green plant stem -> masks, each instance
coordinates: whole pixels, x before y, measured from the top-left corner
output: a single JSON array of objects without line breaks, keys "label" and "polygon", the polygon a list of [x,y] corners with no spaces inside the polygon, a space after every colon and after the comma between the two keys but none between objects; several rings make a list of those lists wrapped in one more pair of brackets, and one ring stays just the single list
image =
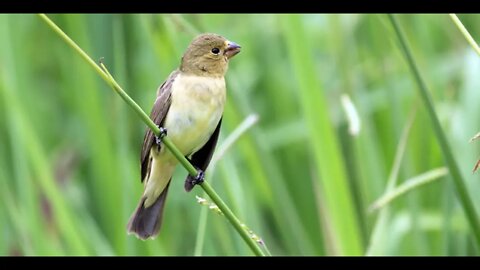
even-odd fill
[{"label": "green plant stem", "polygon": [[214,190],[207,182],[203,182],[202,187],[207,194],[211,198],[234,227],[240,234],[245,241],[256,254],[260,256],[265,256],[265,255],[258,245],[249,235],[247,231],[243,228],[242,224],[238,219],[228,207]]},{"label": "green plant stem", "polygon": [[449,14],[450,17],[453,21],[457,27],[464,36],[465,38],[478,55],[480,56],[480,48],[468,31],[460,20],[456,15],[457,14]]},{"label": "green plant stem", "polygon": [[452,152],[447,140],[434,109],[432,99],[426,85],[421,76],[405,37],[401,30],[398,22],[395,16],[389,13],[389,17],[400,43],[401,48],[408,63],[410,69],[414,76],[417,83],[420,94],[430,117],[436,136],[442,150],[444,158],[446,162],[457,190],[459,199],[462,205],[476,240],[477,246],[480,246],[480,224],[474,206],[455,160]]},{"label": "green plant stem", "polygon": [[[103,64],[100,65],[106,70],[103,70],[67,35],[52,21],[44,14],[38,14],[40,18],[44,20],[49,26],[89,64],[112,88],[116,93],[120,95],[125,102],[134,110],[153,132],[155,135],[160,136],[160,129],[141,108],[120,86],[113,78]],[[265,256],[265,254],[254,240],[250,238],[248,232],[243,228],[241,223],[238,219],[209,184],[208,182],[204,182],[200,185],[203,189],[224,214],[228,220],[234,227],[250,248],[255,255],[260,256]],[[196,176],[198,173],[192,164],[184,157],[167,136],[164,136],[161,140],[165,145],[186,169],[191,176]]]},{"label": "green plant stem", "polygon": [[448,174],[448,169],[444,167],[439,168],[435,169],[429,171],[406,180],[402,184],[398,186],[394,189],[389,192],[387,192],[375,201],[369,208],[370,212],[377,210],[391,203],[392,201],[397,199],[408,192],[416,188],[427,184],[439,179],[444,176]]},{"label": "green plant stem", "polygon": [[[249,116],[224,139],[222,144],[218,145],[216,150],[213,156],[209,166],[209,172],[213,174],[216,170],[216,165],[219,160],[223,157],[227,150],[251,127],[258,122],[258,116],[254,114]],[[194,256],[201,256],[203,247],[206,229],[207,219],[207,210],[208,210],[205,206],[201,211],[197,228],[197,234],[194,251]],[[265,250],[268,255],[270,251]],[[213,178],[209,181],[213,182]]]},{"label": "green plant stem", "polygon": [[[399,141],[397,145],[392,167],[388,178],[385,190],[386,193],[393,191],[398,179],[401,164],[405,153],[407,142],[408,142],[412,126],[415,119],[417,107],[417,102],[415,102],[407,121],[401,133]],[[386,235],[387,227],[387,222],[390,217],[390,208],[387,204],[387,206],[379,210],[379,213],[372,230],[368,246],[366,250],[366,256],[370,256],[381,255],[378,253],[382,250],[381,246],[386,242],[384,235]]]}]

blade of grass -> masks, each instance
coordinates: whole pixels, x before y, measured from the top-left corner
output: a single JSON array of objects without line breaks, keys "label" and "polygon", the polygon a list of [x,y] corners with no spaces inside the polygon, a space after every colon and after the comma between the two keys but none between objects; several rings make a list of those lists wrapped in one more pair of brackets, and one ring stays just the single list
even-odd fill
[{"label": "blade of grass", "polygon": [[420,186],[425,185],[434,181],[448,174],[448,169],[444,167],[434,169],[424,173],[408,179],[400,185],[391,191],[386,193],[379,198],[370,206],[369,211],[374,211],[379,209],[385,206],[401,196],[414,189]]},{"label": "blade of grass", "polygon": [[[39,195],[36,191],[35,183],[32,179],[32,174],[31,169],[28,165],[28,156],[25,144],[18,143],[18,139],[22,136],[22,131],[17,124],[18,120],[18,116],[10,110],[8,104],[5,104],[5,123],[7,127],[8,140],[10,143],[4,145],[5,149],[10,148],[10,154],[9,159],[12,170],[12,178],[8,181],[15,185],[14,192],[16,193],[18,201],[22,202],[21,208],[24,213],[24,226],[30,234],[35,235],[39,234],[45,229],[45,225],[38,207],[40,199]],[[0,17],[0,31],[1,39],[5,41],[1,43],[0,52],[0,57],[5,67],[2,71],[0,86],[4,88],[3,91],[8,91],[28,88],[26,84],[29,80],[26,79],[25,68],[25,62],[18,57],[20,52],[18,47],[19,41],[18,33],[14,31],[10,31],[12,18],[11,14]],[[29,239],[33,250],[42,250],[46,242],[33,237]]]},{"label": "blade of grass", "polygon": [[474,39],[469,32],[465,27],[458,17],[457,18],[456,14],[449,14],[450,17],[454,23],[463,35],[467,41],[478,55],[480,56],[480,48]]},{"label": "blade of grass", "polygon": [[397,36],[402,50],[417,84],[420,95],[428,112],[431,121],[439,144],[442,150],[445,161],[446,162],[458,193],[458,197],[461,203],[474,235],[477,246],[480,246],[480,223],[474,206],[469,194],[450,147],[439,121],[434,108],[432,99],[426,85],[421,76],[406,39],[395,16],[390,13],[388,16]]},{"label": "blade of grass", "polygon": [[[119,173],[121,185],[121,191],[123,191],[123,195],[121,197],[124,204],[122,208],[123,210],[121,217],[122,220],[127,220],[130,214],[131,209],[129,207],[133,202],[134,198],[128,194],[132,190],[134,182],[130,180],[135,177],[129,165],[130,160],[129,158],[130,154],[128,146],[125,142],[129,141],[128,122],[123,119],[127,119],[127,112],[120,99],[115,99],[114,102],[115,110],[117,119],[115,121],[117,130],[115,138],[117,140],[115,143],[118,150],[118,159],[121,164]],[[127,78],[126,62],[125,55],[127,55],[125,45],[124,29],[121,15],[116,15],[113,19],[113,48],[114,68],[117,77],[124,85],[128,85],[126,81],[128,77]],[[122,246],[119,250],[120,255],[131,254],[133,250],[129,251],[127,249],[132,248],[134,239],[124,237],[123,233],[114,235],[117,239],[116,243],[120,243]]]},{"label": "blade of grass", "polygon": [[[466,28],[465,27],[458,17],[454,14],[449,14],[450,17],[463,35],[467,41],[478,55],[480,56],[480,48],[477,43]],[[473,170],[471,171],[476,172],[480,166],[480,159],[479,159],[474,166]],[[479,132],[472,138],[471,138],[470,142],[471,142],[480,137],[480,132]]]},{"label": "blade of grass", "polygon": [[[284,183],[288,181],[285,177],[276,161],[274,153],[267,150],[269,139],[260,129],[252,129],[250,134],[246,135],[244,140],[239,141],[237,146],[249,172],[248,178],[254,181],[252,192],[260,197],[260,202],[268,208],[278,227],[274,231],[268,224],[264,230],[271,230],[271,237],[275,238],[281,235],[281,239],[287,243],[289,254],[319,254],[320,244],[315,242],[312,238],[308,236],[305,230],[304,223],[295,204],[295,198],[290,195],[288,188]],[[227,105],[225,109],[225,118],[234,123],[240,122],[239,115],[243,115],[240,111],[245,112],[253,110],[246,100],[244,104]],[[232,77],[229,82],[230,87],[233,91],[243,89],[236,77]],[[240,95],[235,95],[235,101],[239,103],[242,99]]]},{"label": "blade of grass", "polygon": [[[29,231],[27,227],[28,222],[26,222],[25,213],[19,207],[15,202],[16,200],[13,196],[14,193],[11,191],[6,182],[7,181],[0,181],[0,186],[2,202],[6,209],[6,218],[8,214],[8,220],[3,222],[12,224],[15,231],[14,237],[17,239],[17,244],[19,245],[23,255],[35,255],[35,250],[32,246],[27,232]],[[0,179],[8,179],[4,175],[3,171],[0,171]]]},{"label": "blade of grass", "polygon": [[317,80],[316,67],[313,60],[312,49],[299,15],[288,15],[285,21],[285,35],[288,51],[293,64],[293,68],[299,87],[299,93],[310,136],[310,142],[318,169],[317,173],[320,179],[320,184],[332,221],[334,236],[340,250],[340,254],[353,255],[360,255],[362,251],[360,232],[357,214],[354,210],[351,193],[345,173],[345,165],[341,155],[334,129],[329,118],[328,104],[324,96],[320,82]]},{"label": "blade of grass", "polygon": [[80,255],[89,255],[90,251],[84,238],[82,238],[71,214],[71,210],[67,201],[56,183],[51,171],[45,154],[39,141],[31,127],[27,122],[26,118],[21,110],[22,107],[11,91],[3,91],[3,96],[8,102],[10,109],[16,116],[17,123],[23,132],[25,145],[27,145],[26,149],[35,174],[39,180],[39,185],[50,200],[53,208],[54,217],[61,233],[69,245],[73,254]]},{"label": "blade of grass", "polygon": [[[407,143],[410,133],[416,114],[416,106],[415,104],[402,132],[396,151],[392,167],[387,183],[385,190],[385,194],[391,192],[394,188],[396,184],[401,164],[405,151]],[[390,216],[390,210],[387,206],[381,209],[373,227],[368,246],[365,255],[368,256],[375,255],[385,249],[385,241],[388,240],[383,238],[386,231],[387,222]]]},{"label": "blade of grass", "polygon": [[[69,204],[55,181],[47,156],[39,139],[36,135],[41,133],[34,129],[32,124],[26,116],[26,111],[25,102],[19,96],[19,84],[17,76],[7,76],[7,74],[3,74],[5,79],[1,81],[0,94],[5,101],[6,109],[11,115],[12,124],[18,132],[14,139],[14,143],[22,146],[25,153],[25,170],[31,170],[33,176],[21,175],[28,178],[19,180],[24,181],[31,178],[33,181],[24,183],[20,188],[33,189],[37,192],[45,195],[52,207],[53,217],[54,223],[58,228],[60,234],[70,249],[72,254],[89,255],[90,251],[88,245],[81,236],[72,216],[70,214]],[[38,200],[36,206],[25,213],[25,221],[29,233],[35,235],[44,233],[44,226]],[[16,55],[13,49],[15,44],[10,45],[10,42],[14,42],[14,39],[6,39],[3,45],[7,46],[6,51],[6,55],[4,58],[6,66],[15,69],[15,64],[19,64],[18,60],[12,58]],[[42,238],[33,236],[33,240],[46,242],[38,246],[37,253],[51,252],[50,241],[46,241]],[[29,211],[36,211],[36,215],[29,213]],[[30,78],[26,77],[25,80],[30,82]],[[28,208],[28,204],[22,204]]]},{"label": "blade of grass", "polygon": [[[111,121],[107,121],[108,115],[108,106],[100,90],[101,85],[88,66],[84,64],[80,58],[69,59],[64,57],[60,62],[62,63],[61,69],[63,88],[71,90],[70,96],[76,97],[72,100],[84,126],[83,133],[79,134],[85,142],[85,150],[92,160],[88,165],[91,172],[82,180],[88,189],[92,205],[97,206],[91,209],[103,232],[116,249],[116,253],[121,254],[125,246],[125,237],[121,237],[125,231],[123,226],[118,226],[126,221],[122,220],[121,196],[122,192],[121,188],[119,170],[115,164],[119,164],[117,151],[111,139],[117,131]],[[88,51],[92,51],[91,46],[93,40],[89,38],[95,34],[95,29],[100,31],[108,29],[108,23],[104,23],[101,27],[89,28],[88,24],[102,19],[104,15],[93,15],[77,14],[69,16],[64,16],[65,25],[77,39]],[[69,48],[63,47],[59,51],[63,55],[67,54]],[[108,43],[111,38],[106,38],[104,43]],[[75,72],[72,72],[71,66],[75,66]],[[81,83],[75,82],[81,77]],[[99,46],[94,48],[98,50],[103,46]]]}]

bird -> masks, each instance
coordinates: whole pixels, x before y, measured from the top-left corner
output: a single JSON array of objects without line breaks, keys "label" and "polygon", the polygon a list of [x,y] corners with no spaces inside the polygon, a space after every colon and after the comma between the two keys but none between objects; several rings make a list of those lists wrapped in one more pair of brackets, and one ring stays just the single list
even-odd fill
[{"label": "bird", "polygon": [[185,180],[184,188],[188,193],[197,184],[203,183],[204,173],[208,166],[216,146],[220,130],[226,98],[226,90],[225,75],[228,68],[229,60],[240,52],[241,46],[220,35],[212,33],[203,33],[193,39],[182,56],[180,66],[172,72],[157,90],[157,96],[150,114],[150,119],[161,129],[159,138],[147,127],[140,155],[141,181],[144,185],[144,190],[139,202],[127,225],[127,234],[133,234],[141,240],[154,239],[158,234],[161,227],[166,198],[173,173],[178,161],[172,153],[161,143],[161,137],[166,135],[186,158],[197,168],[198,174],[194,177],[188,175]]}]

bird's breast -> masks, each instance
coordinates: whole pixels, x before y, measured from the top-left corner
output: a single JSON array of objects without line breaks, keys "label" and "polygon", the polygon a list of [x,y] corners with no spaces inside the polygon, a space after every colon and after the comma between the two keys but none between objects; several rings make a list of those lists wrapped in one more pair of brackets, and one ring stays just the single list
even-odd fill
[{"label": "bird's breast", "polygon": [[164,126],[167,128],[168,135],[183,154],[186,155],[193,153],[200,149],[208,140],[215,129],[223,113],[226,96],[225,82],[223,77],[217,78],[180,74],[175,80],[172,86],[172,102],[170,108],[166,117]]}]

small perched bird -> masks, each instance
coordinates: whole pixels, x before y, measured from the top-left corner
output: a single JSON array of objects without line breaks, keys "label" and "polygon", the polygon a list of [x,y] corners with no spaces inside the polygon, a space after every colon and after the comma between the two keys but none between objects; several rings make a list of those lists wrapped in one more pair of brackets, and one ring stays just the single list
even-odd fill
[{"label": "small perched bird", "polygon": [[[197,36],[191,43],[182,57],[180,67],[171,73],[167,79],[158,89],[156,99],[150,117],[160,128],[162,136],[168,132],[168,136],[181,152],[198,169],[199,174],[195,177],[188,175],[185,181],[185,190],[190,191],[194,185],[203,182],[203,174],[209,163],[216,145],[219,133],[226,96],[225,75],[228,68],[228,61],[240,51],[240,46],[216,34],[207,33]],[[178,162],[174,156],[161,142],[149,128],[146,129],[141,154],[141,179],[144,184],[144,191],[139,203],[128,224],[128,233],[133,233],[139,238],[144,240],[157,235],[162,223],[163,212],[170,182],[175,168]]]}]

